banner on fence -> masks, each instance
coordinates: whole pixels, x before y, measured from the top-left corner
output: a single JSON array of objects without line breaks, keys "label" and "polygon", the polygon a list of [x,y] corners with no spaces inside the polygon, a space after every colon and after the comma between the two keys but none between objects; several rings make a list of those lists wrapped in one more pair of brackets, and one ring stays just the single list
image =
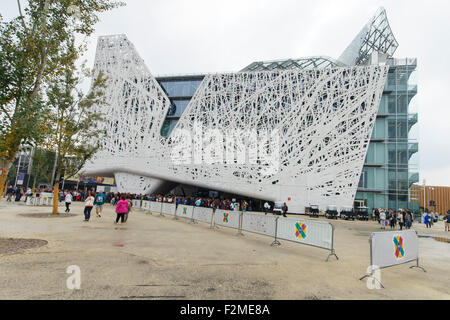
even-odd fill
[{"label": "banner on fence", "polygon": [[162,204],[161,202],[157,202],[151,201],[150,204],[150,211],[156,213],[161,213]]},{"label": "banner on fence", "polygon": [[275,237],[276,227],[276,216],[270,216],[255,214],[244,213],[243,217],[242,226],[243,230],[251,232],[265,235]]},{"label": "banner on fence", "polygon": [[239,228],[240,218],[240,212],[236,211],[225,210],[217,209],[215,213],[215,218],[214,216],[215,224],[218,225],[237,229]]},{"label": "banner on fence", "polygon": [[173,215],[175,215],[176,205],[175,203],[163,203],[162,206],[162,214]]},{"label": "banner on fence", "polygon": [[187,218],[188,219],[192,219],[194,206],[193,208],[193,206],[179,204],[176,212],[177,217]]},{"label": "banner on fence", "polygon": [[322,248],[332,250],[333,248],[333,228],[331,224],[327,222],[287,218],[278,218],[277,238],[297,242]]},{"label": "banner on fence", "polygon": [[211,208],[201,207],[196,207],[194,208],[193,219],[196,220],[204,222],[209,223],[211,222],[212,214],[212,210]]},{"label": "banner on fence", "polygon": [[133,208],[138,209],[141,207],[141,200],[139,200],[133,199],[132,202]]},{"label": "banner on fence", "polygon": [[413,261],[418,259],[418,249],[419,243],[416,231],[412,230],[408,230],[404,231],[380,232],[372,233],[370,240],[371,244],[371,264],[382,268],[401,264]]},{"label": "banner on fence", "polygon": [[141,209],[146,210],[148,210],[146,211],[150,210],[150,202],[146,200],[142,201],[142,204]]}]

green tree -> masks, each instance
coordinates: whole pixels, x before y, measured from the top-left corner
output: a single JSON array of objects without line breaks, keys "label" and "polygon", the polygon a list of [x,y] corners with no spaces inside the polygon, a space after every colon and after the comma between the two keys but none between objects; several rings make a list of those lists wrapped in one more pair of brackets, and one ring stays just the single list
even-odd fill
[{"label": "green tree", "polygon": [[[60,177],[62,172],[66,178],[70,178],[77,174],[85,164],[97,151],[105,134],[104,130],[98,129],[100,122],[104,120],[99,112],[96,112],[95,106],[101,104],[104,95],[105,79],[100,72],[94,77],[92,73],[84,68],[78,71],[73,63],[68,65],[64,72],[50,84],[46,93],[47,99],[48,120],[46,128],[46,136],[45,141],[48,148],[56,153],[57,164],[55,173],[55,177]],[[59,179],[55,179],[53,191],[54,193],[53,214],[58,214],[58,199]],[[80,87],[86,76],[93,78],[91,88],[88,93],[84,94]],[[74,45],[67,50],[67,55],[73,55],[76,51]]]},{"label": "green tree", "polygon": [[[60,77],[68,66],[73,65],[74,61],[79,58],[86,49],[87,38],[93,33],[95,24],[99,21],[98,14],[118,7],[125,4],[117,0],[28,0],[27,5],[22,9],[21,1],[17,0],[18,10],[18,16],[10,21],[5,21],[0,14],[0,195],[8,172],[16,156],[21,145],[38,145],[44,137],[46,118],[48,114],[45,109],[47,104],[43,102],[43,92],[55,78]],[[70,55],[66,54],[67,49],[72,46],[75,35],[85,39],[74,48],[74,54]]]}]

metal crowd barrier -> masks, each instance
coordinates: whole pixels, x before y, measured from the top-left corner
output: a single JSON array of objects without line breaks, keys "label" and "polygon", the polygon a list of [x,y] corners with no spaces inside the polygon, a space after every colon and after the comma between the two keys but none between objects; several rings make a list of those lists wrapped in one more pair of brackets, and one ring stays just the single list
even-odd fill
[{"label": "metal crowd barrier", "polygon": [[326,260],[327,262],[331,256],[335,256],[338,261],[334,248],[334,227],[331,223],[314,220],[285,218],[256,214],[246,213],[245,214],[241,211],[232,211],[219,209],[213,210],[212,208],[191,206],[180,204],[150,201],[143,201],[142,209],[152,213],[160,213],[160,217],[166,214],[174,216],[174,219],[182,218],[190,220],[190,224],[199,221],[210,224],[210,228],[226,227],[239,230],[237,235],[243,235],[242,230],[275,238],[270,246],[281,245],[279,239],[312,246],[331,251]]},{"label": "metal crowd barrier", "polygon": [[425,272],[427,271],[419,265],[419,240],[417,231],[413,230],[407,230],[403,231],[373,232],[369,240],[370,246],[370,272],[359,279],[369,278],[373,279],[379,283],[384,288],[385,288],[381,280],[376,277],[374,273],[374,270],[386,268],[416,261],[416,265],[409,267],[412,268],[419,268]]},{"label": "metal crowd barrier", "polygon": [[32,196],[27,198],[26,205],[29,206],[51,206],[52,204],[53,198],[45,197],[38,197]]}]

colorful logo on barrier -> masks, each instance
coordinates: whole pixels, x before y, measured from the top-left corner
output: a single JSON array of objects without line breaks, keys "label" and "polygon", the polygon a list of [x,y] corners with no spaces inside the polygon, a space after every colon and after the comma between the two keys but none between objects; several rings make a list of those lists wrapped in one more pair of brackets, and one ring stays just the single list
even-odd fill
[{"label": "colorful logo on barrier", "polygon": [[187,215],[187,208],[185,207],[183,207],[183,215]]},{"label": "colorful logo on barrier", "polygon": [[229,213],[223,213],[223,221],[224,223],[228,223]]},{"label": "colorful logo on barrier", "polygon": [[393,240],[395,247],[395,255],[397,259],[401,259],[404,256],[405,252],[404,253],[403,239],[401,236],[397,235],[398,236],[394,236]]},{"label": "colorful logo on barrier", "polygon": [[296,229],[295,236],[298,238],[302,239],[306,238],[306,231],[305,233],[306,228],[306,224],[305,224],[298,222],[296,224]]}]

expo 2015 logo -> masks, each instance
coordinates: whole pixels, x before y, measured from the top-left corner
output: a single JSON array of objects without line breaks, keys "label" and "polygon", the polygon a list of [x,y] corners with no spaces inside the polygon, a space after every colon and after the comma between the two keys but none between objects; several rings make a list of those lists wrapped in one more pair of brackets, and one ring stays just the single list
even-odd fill
[{"label": "expo 2015 logo", "polygon": [[397,235],[393,237],[394,247],[395,252],[394,253],[396,258],[399,259],[403,258],[405,254],[404,247],[403,238],[399,235]]},{"label": "expo 2015 logo", "polygon": [[305,224],[298,222],[296,224],[296,229],[295,236],[300,239],[302,239],[306,238],[306,224]]}]

